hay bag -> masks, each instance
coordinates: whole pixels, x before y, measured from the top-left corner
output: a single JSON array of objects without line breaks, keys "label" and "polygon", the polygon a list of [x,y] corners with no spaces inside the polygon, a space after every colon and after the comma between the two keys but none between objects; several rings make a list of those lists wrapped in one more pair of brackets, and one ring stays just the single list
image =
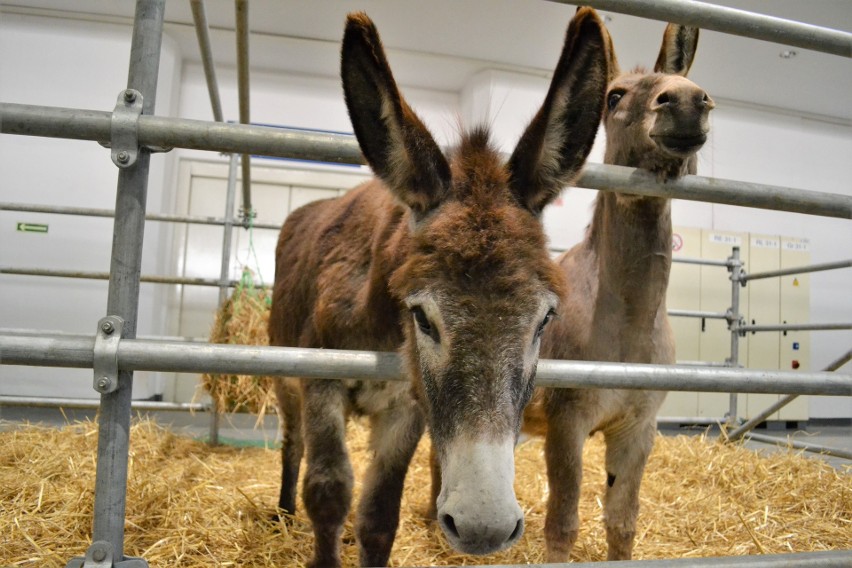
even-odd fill
[{"label": "hay bag", "polygon": [[[245,269],[242,277],[231,296],[218,311],[209,338],[211,343],[268,346],[268,334],[267,329],[271,300],[271,292],[268,288],[255,286],[251,272]],[[202,375],[202,386],[210,395],[220,412],[248,412],[258,415],[258,422],[262,421],[265,414],[270,405],[274,408],[273,379],[269,377],[246,375],[224,375],[207,373]]]},{"label": "hay bag", "polygon": [[[647,559],[802,552],[852,548],[852,472],[837,470],[820,460],[789,451],[762,454],[737,445],[726,445],[701,436],[658,436],[643,481],[634,558]],[[210,566],[303,566],[310,557],[314,539],[302,505],[291,522],[272,522],[280,476],[280,453],[274,449],[215,447],[175,434],[148,420],[135,421],[131,429],[125,555],[144,557],[151,566],[205,567]],[[62,567],[69,558],[82,555],[91,541],[91,534],[97,430],[94,423],[78,423],[59,429],[31,426],[0,425],[0,437],[0,566]],[[423,517],[429,495],[428,439],[423,438],[409,471],[403,499],[400,526],[391,557],[392,566],[503,564],[541,563],[544,559],[543,524],[547,486],[540,438],[523,444],[516,451],[516,492],[528,525],[520,542],[505,552],[483,557],[458,555],[446,543],[439,528]],[[584,455],[584,481],[580,505],[581,533],[571,557],[575,561],[604,561],[606,553],[601,504],[605,479],[602,438],[598,435],[589,440]],[[369,458],[367,427],[357,420],[348,426],[348,442],[356,477],[356,500]],[[358,565],[351,517],[344,530],[343,565]]]}]

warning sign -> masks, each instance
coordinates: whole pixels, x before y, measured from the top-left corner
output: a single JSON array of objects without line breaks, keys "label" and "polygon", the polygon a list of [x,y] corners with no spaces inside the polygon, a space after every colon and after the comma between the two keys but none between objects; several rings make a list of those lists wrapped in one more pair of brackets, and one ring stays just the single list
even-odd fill
[{"label": "warning sign", "polygon": [[672,252],[676,252],[681,250],[683,246],[683,239],[681,235],[677,233],[673,233],[672,238]]},{"label": "warning sign", "polygon": [[793,285],[794,287],[798,287],[799,286],[799,282],[797,278],[794,278],[793,281]]}]

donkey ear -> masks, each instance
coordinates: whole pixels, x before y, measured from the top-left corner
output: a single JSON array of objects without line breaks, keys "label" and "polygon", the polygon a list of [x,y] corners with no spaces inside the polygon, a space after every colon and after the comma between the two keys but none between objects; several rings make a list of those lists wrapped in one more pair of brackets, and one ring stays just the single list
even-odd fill
[{"label": "donkey ear", "polygon": [[666,27],[660,52],[654,68],[654,72],[686,76],[693,62],[696,52],[699,34],[699,28],[670,23]]},{"label": "donkey ear", "polygon": [[535,214],[539,214],[579,172],[592,147],[601,120],[608,77],[608,50],[603,24],[593,9],[584,7],[579,9],[570,23],[566,35],[565,43],[544,103],[522,136],[509,161],[512,191],[518,201]]},{"label": "donkey ear", "polygon": [[375,25],[363,12],[348,15],[342,46],[341,73],[346,104],[358,142],[367,161],[373,170],[397,197],[417,214],[423,215],[439,204],[449,191],[450,170],[447,160],[425,126],[401,96],[390,69]]}]

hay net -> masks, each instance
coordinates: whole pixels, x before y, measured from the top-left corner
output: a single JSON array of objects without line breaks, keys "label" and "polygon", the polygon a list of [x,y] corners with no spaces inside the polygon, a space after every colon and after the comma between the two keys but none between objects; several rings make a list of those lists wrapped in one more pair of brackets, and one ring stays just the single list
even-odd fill
[{"label": "hay net", "polygon": [[[240,280],[233,293],[217,312],[209,339],[211,343],[225,344],[267,346],[268,342],[267,328],[271,303],[271,292],[269,288],[256,284],[251,269],[244,268]],[[240,374],[220,374],[204,373],[201,382],[203,389],[210,395],[220,412],[246,412],[258,415],[258,421],[262,421],[270,403],[274,409],[273,379],[266,376],[256,376]]]}]

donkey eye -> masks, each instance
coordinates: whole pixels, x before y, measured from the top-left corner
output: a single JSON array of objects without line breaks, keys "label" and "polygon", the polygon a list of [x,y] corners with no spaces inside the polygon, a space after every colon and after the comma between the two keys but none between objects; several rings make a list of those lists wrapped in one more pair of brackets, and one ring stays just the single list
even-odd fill
[{"label": "donkey eye", "polygon": [[437,329],[433,326],[420,306],[413,306],[411,310],[415,323],[421,332],[429,336],[436,343],[440,342],[440,337]]},{"label": "donkey eye", "polygon": [[620,91],[612,91],[607,97],[607,106],[609,111],[613,111],[623,96],[624,92]]},{"label": "donkey eye", "polygon": [[538,339],[543,333],[546,327],[556,315],[556,312],[552,309],[548,311],[548,312],[543,320],[539,325],[536,332],[536,339]]}]

